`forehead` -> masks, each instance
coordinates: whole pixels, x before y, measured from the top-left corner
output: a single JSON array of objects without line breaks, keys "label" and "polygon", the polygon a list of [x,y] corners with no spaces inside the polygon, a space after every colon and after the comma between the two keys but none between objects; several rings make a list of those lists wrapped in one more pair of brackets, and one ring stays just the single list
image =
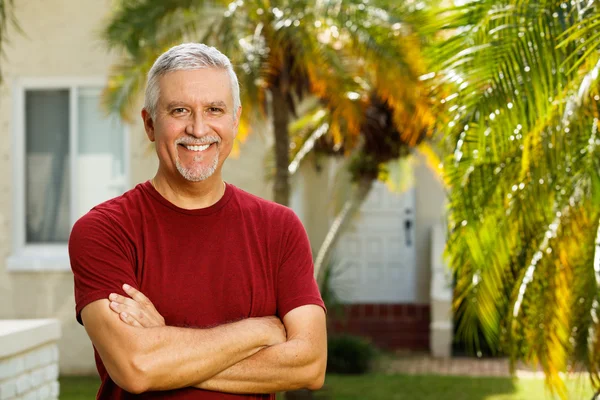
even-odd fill
[{"label": "forehead", "polygon": [[202,102],[210,102],[221,101],[232,107],[233,100],[230,79],[226,70],[213,68],[201,68],[203,69],[171,71],[159,78],[159,102],[166,103],[173,101]]}]

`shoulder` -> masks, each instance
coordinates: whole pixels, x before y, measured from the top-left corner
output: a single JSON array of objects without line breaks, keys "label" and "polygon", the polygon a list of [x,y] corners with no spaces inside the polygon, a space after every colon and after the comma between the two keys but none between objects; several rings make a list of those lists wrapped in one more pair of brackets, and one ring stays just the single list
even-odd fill
[{"label": "shoulder", "polygon": [[269,200],[264,199],[260,197],[247,192],[235,186],[231,185],[240,208],[244,212],[255,214],[259,214],[261,218],[274,222],[286,222],[292,219],[297,219],[295,212],[290,208]]},{"label": "shoulder", "polygon": [[133,188],[127,191],[121,195],[106,201],[97,205],[91,210],[109,215],[113,215],[117,216],[121,213],[134,211],[141,205],[148,196],[148,181],[137,185]]},{"label": "shoulder", "polygon": [[144,192],[143,184],[138,184],[132,189],[121,195],[101,203],[97,205],[77,220],[72,229],[71,237],[81,234],[85,234],[95,232],[99,233],[103,232],[108,234],[124,228],[130,220],[140,213],[142,200],[145,195]]},{"label": "shoulder", "polygon": [[303,241],[307,240],[307,233],[300,219],[292,209],[286,206],[256,196],[234,187],[235,192],[240,211],[244,218],[251,218],[253,222],[253,226],[258,227],[259,231],[276,241],[276,246],[282,246],[302,240]]}]

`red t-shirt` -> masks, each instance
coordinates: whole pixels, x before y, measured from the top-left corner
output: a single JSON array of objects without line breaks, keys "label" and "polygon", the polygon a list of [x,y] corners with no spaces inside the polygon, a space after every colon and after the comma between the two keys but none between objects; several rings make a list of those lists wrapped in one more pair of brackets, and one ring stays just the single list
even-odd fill
[{"label": "red t-shirt", "polygon": [[[254,196],[228,184],[222,198],[212,206],[202,209],[188,210],[177,207],[161,196],[148,181],[118,197],[96,206],[74,225],[69,241],[69,254],[74,277],[77,320],[81,323],[81,310],[91,302],[106,298],[113,292],[125,295],[121,287],[125,282],[139,289],[150,299],[169,326],[205,328],[246,318],[277,315],[281,320],[287,312],[302,305],[313,304],[325,307],[314,279],[311,250],[305,230],[296,215],[290,209]],[[96,363],[102,382],[97,398],[114,400],[135,398],[154,399],[274,399],[274,395],[237,395],[213,392],[190,388],[133,395],[119,388],[110,378],[96,350]]]}]

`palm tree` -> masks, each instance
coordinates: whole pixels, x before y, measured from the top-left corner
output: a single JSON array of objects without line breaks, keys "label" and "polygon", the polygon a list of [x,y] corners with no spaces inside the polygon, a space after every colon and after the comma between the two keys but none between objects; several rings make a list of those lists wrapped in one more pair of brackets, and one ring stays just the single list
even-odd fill
[{"label": "palm tree", "polygon": [[[352,94],[361,101],[362,116],[357,135],[348,135],[340,139],[339,132],[330,129],[332,114],[327,112],[327,98],[291,126],[294,147],[289,168],[290,173],[296,172],[300,163],[310,152],[345,158],[353,186],[350,194],[337,213],[315,257],[315,273],[318,283],[322,285],[329,259],[339,238],[370,192],[374,182],[379,179],[386,181],[386,170],[392,161],[409,156],[418,147],[428,147],[422,140],[431,136],[435,118],[429,96],[431,88],[420,80],[427,69],[421,48],[427,39],[428,32],[420,32],[419,27],[426,26],[431,17],[429,13],[411,4],[394,2],[385,5],[385,18],[379,21],[378,25],[371,28],[370,36],[375,43],[388,41],[386,47],[377,45],[375,57],[354,44],[342,43],[337,48],[349,49],[355,53],[346,55],[355,61],[355,76],[360,78],[361,85]],[[381,62],[382,56],[387,62]],[[371,43],[366,46],[375,46]]]},{"label": "palm tree", "polygon": [[[431,107],[428,103],[427,97],[423,96],[423,101],[418,104],[419,108],[406,113],[401,123],[394,120],[394,109],[374,93],[369,99],[364,113],[365,117],[361,125],[359,139],[352,148],[338,146],[327,131],[328,123],[324,121],[327,115],[322,109],[306,116],[293,125],[291,129],[298,144],[290,167],[290,173],[295,173],[300,162],[305,158],[309,151],[335,157],[344,157],[353,187],[351,192],[336,215],[315,257],[315,275],[321,287],[324,283],[324,279],[331,254],[334,250],[338,240],[345,230],[349,222],[358,211],[370,192],[376,180],[387,180],[390,176],[387,170],[391,161],[409,156],[420,145],[424,145],[423,140],[432,134]],[[405,77],[404,85],[419,88],[418,80]]]},{"label": "palm tree", "polygon": [[433,51],[437,74],[434,79],[443,94],[436,99],[446,110],[447,119],[438,128],[446,133],[444,141],[444,176],[450,187],[448,256],[455,278],[455,307],[459,321],[458,332],[477,350],[484,344],[493,350],[509,354],[513,362],[520,360],[541,365],[551,388],[566,399],[566,390],[559,373],[582,365],[590,372],[595,384],[599,385],[600,337],[598,314],[600,287],[600,167],[598,127],[599,99],[597,79],[600,66],[599,8],[591,2],[483,0],[478,2],[462,1],[461,5],[441,11],[432,31],[442,32],[443,43]]}]

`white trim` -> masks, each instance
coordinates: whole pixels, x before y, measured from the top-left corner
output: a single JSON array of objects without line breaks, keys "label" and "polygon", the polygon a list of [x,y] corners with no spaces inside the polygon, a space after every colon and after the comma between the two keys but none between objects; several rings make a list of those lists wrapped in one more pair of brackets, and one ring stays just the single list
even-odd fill
[{"label": "white trim", "polygon": [[13,117],[14,125],[12,137],[13,141],[13,180],[12,184],[13,200],[13,208],[14,212],[12,220],[13,232],[13,240],[12,253],[16,254],[24,247],[25,241],[25,230],[23,222],[25,211],[25,189],[22,184],[18,185],[19,182],[25,182],[25,140],[24,136],[25,126],[24,121],[25,109],[24,89],[15,85],[13,92],[14,100]]},{"label": "white trim", "polygon": [[67,244],[57,244],[55,245],[28,245],[21,248],[18,253],[11,254],[6,260],[7,271],[66,271],[70,269],[70,265],[68,253]]},{"label": "white trim", "polygon": [[16,80],[16,87],[24,89],[48,89],[71,88],[77,86],[96,86],[104,88],[106,86],[107,82],[106,78],[100,77],[58,77],[46,78],[24,77]]},{"label": "white trim", "polygon": [[[6,259],[7,271],[70,271],[67,243],[47,244],[26,244],[25,221],[25,134],[25,94],[26,90],[45,89],[69,89],[69,136],[70,149],[69,154],[71,189],[69,200],[70,204],[70,211],[69,215],[71,226],[75,221],[77,217],[78,196],[76,187],[78,180],[77,162],[78,144],[78,104],[77,100],[78,88],[83,87],[93,87],[104,88],[108,82],[105,77],[58,77],[48,78],[24,77],[15,80],[13,87],[14,108],[12,117],[14,122],[12,132],[13,154],[13,186],[13,210],[12,229],[13,235],[12,252]],[[130,130],[126,123],[122,123],[123,130],[124,162],[125,181],[129,183],[130,175]]]}]

